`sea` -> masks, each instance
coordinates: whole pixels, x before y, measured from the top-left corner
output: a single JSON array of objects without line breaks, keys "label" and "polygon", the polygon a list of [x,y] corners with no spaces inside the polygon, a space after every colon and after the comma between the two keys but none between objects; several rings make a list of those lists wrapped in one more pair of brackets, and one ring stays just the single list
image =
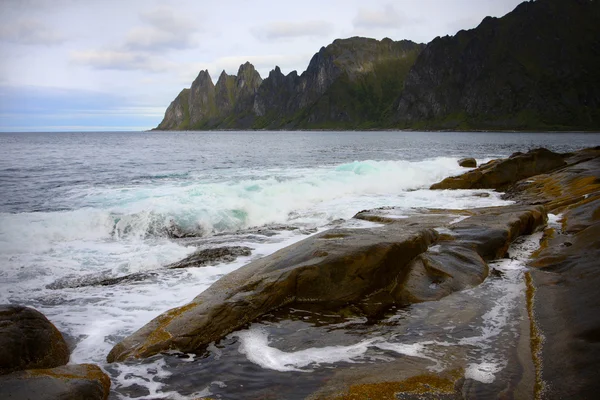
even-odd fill
[{"label": "sea", "polygon": [[[186,304],[225,274],[315,233],[337,226],[364,228],[372,224],[351,219],[360,210],[389,206],[407,210],[427,208],[465,209],[511,204],[498,193],[490,190],[429,191],[429,185],[467,170],[456,163],[462,157],[475,157],[479,163],[540,147],[563,153],[600,145],[600,134],[589,133],[325,131],[271,132],[151,132],[0,133],[0,302],[30,306],[44,313],[64,334],[72,351],[70,362],[99,364],[112,379],[111,399],[266,398],[303,399],[343,368],[393,363],[403,357],[415,357],[431,364],[431,370],[443,369],[454,348],[472,358],[464,376],[494,385],[508,365],[501,348],[512,346],[522,301],[524,259],[536,247],[536,237],[519,242],[514,257],[495,266],[505,271],[508,279],[484,282],[480,287],[448,297],[446,306],[476,303],[482,318],[469,332],[457,330],[451,322],[434,318],[440,309],[426,303],[392,313],[384,330],[360,320],[345,321],[335,329],[313,324],[309,316],[290,322],[258,320],[196,354],[160,355],[144,361],[108,364],[105,359],[112,346],[166,310]],[[200,249],[227,246],[248,246],[252,255],[200,268],[170,269],[166,267]],[[132,275],[138,278],[104,285],[98,282]]]}]

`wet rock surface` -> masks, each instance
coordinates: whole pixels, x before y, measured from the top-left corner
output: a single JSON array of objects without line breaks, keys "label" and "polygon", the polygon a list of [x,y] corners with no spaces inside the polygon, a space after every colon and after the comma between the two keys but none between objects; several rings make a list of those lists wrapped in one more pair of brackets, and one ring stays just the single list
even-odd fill
[{"label": "wet rock surface", "polygon": [[[193,352],[268,312],[286,306],[309,304],[321,304],[334,312],[352,303],[368,316],[375,316],[391,306],[438,299],[452,292],[481,283],[489,273],[485,260],[505,253],[511,241],[520,235],[530,233],[545,222],[545,213],[541,207],[529,206],[512,207],[472,210],[459,216],[467,219],[457,222],[457,212],[419,213],[406,218],[400,218],[379,227],[367,229],[334,229],[320,233],[245,266],[220,279],[191,303],[163,314],[114,347],[108,357],[109,361],[148,357],[161,351],[174,350]],[[360,214],[364,218],[371,217],[377,219],[377,211]],[[386,219],[390,217],[390,209],[383,210]]]},{"label": "wet rock surface", "polygon": [[89,364],[63,366],[50,369],[34,369],[16,372],[0,377],[0,398],[15,400],[40,399],[81,400],[103,400],[108,398],[110,391],[110,378],[97,366]]},{"label": "wet rock surface", "polygon": [[31,308],[11,305],[0,305],[0,374],[5,374],[15,371],[32,368],[50,368],[66,364],[69,359],[69,351],[66,343],[62,335],[54,325],[41,313]]}]

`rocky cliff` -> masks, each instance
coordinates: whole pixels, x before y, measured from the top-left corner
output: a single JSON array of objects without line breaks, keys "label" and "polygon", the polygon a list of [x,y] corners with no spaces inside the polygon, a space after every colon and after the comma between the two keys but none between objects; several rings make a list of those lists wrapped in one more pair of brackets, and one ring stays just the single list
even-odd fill
[{"label": "rocky cliff", "polygon": [[357,129],[380,128],[425,129],[498,129],[597,130],[600,125],[600,2],[591,0],[537,0],[522,3],[512,12],[501,18],[486,17],[476,29],[458,32],[455,36],[438,37],[426,46],[408,41],[377,40],[357,37],[337,40],[314,55],[305,71],[300,76],[294,71],[285,76],[277,66],[263,82],[251,63],[243,64],[235,77],[222,73],[215,87],[207,71],[202,71],[189,89],[182,91],[169,107],[158,129]]},{"label": "rocky cliff", "polygon": [[319,128],[331,126],[359,127],[370,121],[383,121],[384,111],[391,106],[402,87],[404,78],[424,46],[408,41],[379,40],[356,37],[347,39],[338,39],[314,55],[305,72],[299,75],[294,71],[285,76],[277,66],[264,81],[249,62],[241,66],[236,76],[227,75],[224,70],[214,86],[208,71],[201,71],[189,90],[185,88],[168,108],[165,117],[157,129],[244,129]]},{"label": "rocky cliff", "polygon": [[398,127],[441,129],[597,129],[600,125],[600,2],[587,0],[538,0],[520,4],[514,11],[501,18],[486,17],[476,29],[458,32],[454,37],[435,38],[421,54],[408,75],[394,117]]}]

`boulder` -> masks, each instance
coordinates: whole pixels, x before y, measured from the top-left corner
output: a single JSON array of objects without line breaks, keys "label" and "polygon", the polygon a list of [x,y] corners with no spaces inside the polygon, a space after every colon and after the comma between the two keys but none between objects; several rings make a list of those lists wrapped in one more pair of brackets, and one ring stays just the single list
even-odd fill
[{"label": "boulder", "polygon": [[458,160],[458,164],[462,167],[473,168],[477,167],[477,161],[473,158],[469,157],[467,158],[463,158]]},{"label": "boulder", "polygon": [[442,181],[431,186],[430,189],[491,189],[504,190],[518,181],[535,175],[543,174],[567,165],[563,156],[543,148],[532,150],[527,153],[516,153],[505,159],[497,160],[493,160],[461,175],[447,178]]},{"label": "boulder", "polygon": [[0,305],[0,374],[5,374],[21,370],[33,368],[51,368],[66,364],[69,359],[69,351],[66,343],[62,335],[52,323],[41,313],[31,308],[12,305]]},{"label": "boulder", "polygon": [[[473,213],[473,223],[456,222],[457,212],[425,212],[405,218],[389,219],[394,210],[382,210],[390,222],[378,227],[367,229],[335,229],[323,232],[287,247],[265,258],[254,261],[222,278],[194,299],[191,303],[164,313],[115,346],[108,355],[109,362],[148,357],[163,351],[174,350],[193,352],[273,310],[286,306],[300,307],[304,304],[321,305],[334,312],[352,303],[369,316],[373,316],[392,305],[435,299],[479,283],[487,276],[488,268],[484,260],[506,252],[508,245],[520,234],[530,233],[546,220],[543,207],[501,207],[465,212],[463,218]],[[444,227],[444,234],[439,234],[435,227]],[[378,212],[362,212],[365,218]]]},{"label": "boulder", "polygon": [[15,372],[4,376],[0,376],[0,398],[4,399],[19,400],[39,399],[52,400],[106,400],[109,395],[111,382],[108,376],[97,366],[89,364],[63,366],[50,369],[36,369]]}]

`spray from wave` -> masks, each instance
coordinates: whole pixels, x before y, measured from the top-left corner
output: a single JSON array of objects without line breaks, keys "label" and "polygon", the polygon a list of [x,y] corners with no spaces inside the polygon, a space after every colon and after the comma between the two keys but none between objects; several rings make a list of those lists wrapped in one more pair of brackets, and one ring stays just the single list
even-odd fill
[{"label": "spray from wave", "polygon": [[[10,243],[13,250],[16,242],[37,246],[64,241],[81,240],[142,240],[154,237],[185,237],[232,231],[270,224],[324,224],[336,218],[350,218],[357,210],[352,208],[351,199],[367,200],[365,204],[386,205],[382,200],[410,190],[424,188],[446,176],[461,171],[454,158],[438,158],[419,162],[399,161],[358,161],[333,167],[258,171],[245,171],[232,180],[230,176],[221,181],[197,179],[165,181],[152,185],[126,187],[86,188],[70,194],[75,210],[39,213],[1,214],[0,243]],[[370,200],[380,198],[379,202]]]}]

